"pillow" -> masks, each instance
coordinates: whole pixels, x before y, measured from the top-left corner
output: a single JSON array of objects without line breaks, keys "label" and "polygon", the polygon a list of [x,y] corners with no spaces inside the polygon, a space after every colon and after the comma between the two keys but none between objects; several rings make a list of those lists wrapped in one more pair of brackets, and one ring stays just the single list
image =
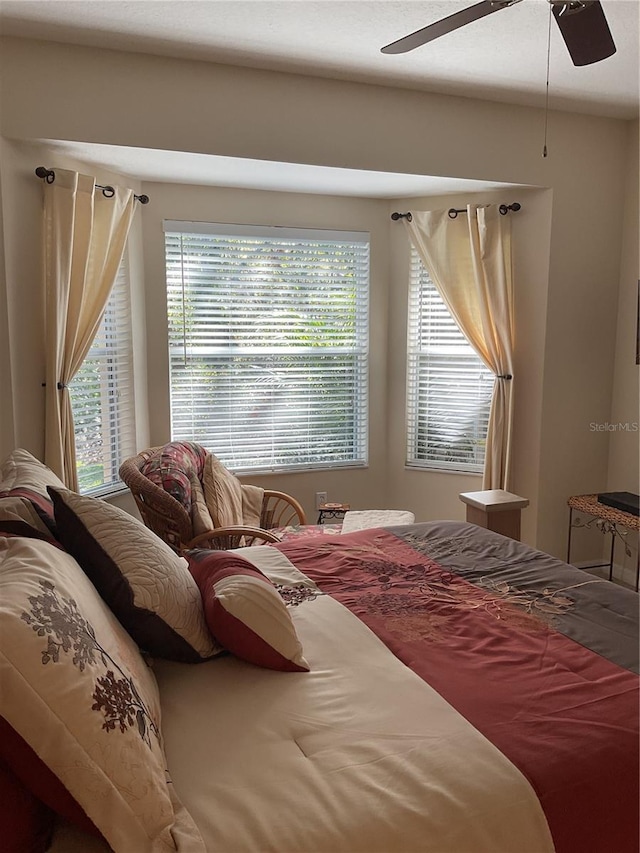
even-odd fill
[{"label": "pillow", "polygon": [[242,484],[241,487],[242,512],[243,524],[252,527],[262,527],[262,510],[264,495],[264,489],[256,486]]},{"label": "pillow", "polygon": [[0,654],[0,714],[53,773],[113,849],[164,853],[175,848],[175,831],[189,832],[193,850],[204,851],[199,832],[176,798],[167,775],[160,726],[160,704],[156,682],[138,650],[72,557],[61,549],[40,540],[23,537],[0,537],[0,633],[3,639]]},{"label": "pillow", "polygon": [[209,453],[205,459],[203,477],[204,493],[207,506],[215,528],[243,525],[243,514],[241,485],[239,481],[222,463],[214,454]]},{"label": "pillow", "polygon": [[61,489],[49,489],[53,500],[59,542],[73,555],[127,631],[143,650],[155,656],[185,662],[197,662],[212,657],[220,651],[208,633],[198,589],[187,568],[187,562],[133,516],[107,502]]},{"label": "pillow", "polygon": [[17,779],[47,810],[49,814],[55,813],[76,825],[91,835],[101,837],[99,831],[57,777],[38,756],[25,740],[9,724],[4,718],[0,716],[0,764],[4,763]]},{"label": "pillow", "polygon": [[300,672],[309,670],[288,609],[271,581],[254,566],[243,558],[228,552],[199,549],[187,552],[190,569],[202,594],[205,616],[209,630],[219,643],[238,657],[256,665],[275,670]]},{"label": "pillow", "polygon": [[65,488],[65,484],[59,479],[55,473],[25,449],[15,449],[0,465],[0,491],[7,491],[17,488],[29,489],[47,498],[47,486]]},{"label": "pillow", "polygon": [[19,853],[45,853],[49,846],[53,829],[53,813],[30,792],[11,771],[0,762],[0,802],[2,806],[2,844],[4,850]]},{"label": "pillow", "polygon": [[191,494],[191,515],[193,534],[195,536],[212,530],[214,526],[206,504],[202,485],[195,473],[190,474]]},{"label": "pillow", "polygon": [[415,523],[415,515],[409,511],[387,510],[366,510],[362,511],[347,511],[344,517],[342,527],[342,533],[344,534],[364,529],[368,529],[387,526],[411,524]]},{"label": "pillow", "polygon": [[[12,521],[21,520],[36,530],[46,535],[51,535],[50,527],[44,522],[41,515],[35,507],[31,500],[26,497],[9,492],[5,493],[0,493],[0,521]],[[51,521],[53,521],[53,510],[51,502],[49,500],[50,508]]]},{"label": "pillow", "polygon": [[47,467],[26,450],[22,449],[15,449],[0,465],[0,498],[22,498],[31,505],[32,511],[37,514],[39,521],[36,525],[40,530],[45,527],[55,534],[52,503],[48,496],[47,491],[48,486],[65,488],[65,484]]}]

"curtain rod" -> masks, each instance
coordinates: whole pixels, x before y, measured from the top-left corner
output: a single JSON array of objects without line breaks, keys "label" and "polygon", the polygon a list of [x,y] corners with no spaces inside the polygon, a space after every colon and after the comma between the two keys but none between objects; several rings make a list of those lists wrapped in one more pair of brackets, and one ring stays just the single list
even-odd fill
[{"label": "curtain rod", "polygon": [[[505,215],[510,211],[518,212],[521,208],[521,203],[515,202],[509,205],[503,204],[499,205],[499,212],[501,215]],[[396,221],[405,217],[408,221],[412,221],[412,216],[410,212],[404,213],[395,212],[391,214],[391,219]],[[458,209],[452,208],[448,210],[448,215],[451,219],[455,219],[461,213],[467,213],[467,209]]]},{"label": "curtain rod", "polygon": [[[50,184],[54,182],[55,178],[55,171],[39,165],[35,170],[36,175]],[[112,186],[106,185],[100,185],[96,183],[95,186],[102,191],[103,197],[110,198],[115,195],[115,190]],[[147,195],[138,195],[134,194],[135,199],[144,205],[148,204],[150,199]]]}]

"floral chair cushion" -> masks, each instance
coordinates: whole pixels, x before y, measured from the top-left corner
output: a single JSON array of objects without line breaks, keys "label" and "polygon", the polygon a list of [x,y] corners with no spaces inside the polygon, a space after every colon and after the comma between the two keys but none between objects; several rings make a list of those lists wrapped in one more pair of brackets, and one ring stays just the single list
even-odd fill
[{"label": "floral chair cushion", "polygon": [[196,443],[178,441],[167,444],[149,458],[141,468],[141,473],[176,499],[190,514],[192,503],[191,479],[194,474],[198,480],[202,481],[205,460],[207,453],[205,449]]}]

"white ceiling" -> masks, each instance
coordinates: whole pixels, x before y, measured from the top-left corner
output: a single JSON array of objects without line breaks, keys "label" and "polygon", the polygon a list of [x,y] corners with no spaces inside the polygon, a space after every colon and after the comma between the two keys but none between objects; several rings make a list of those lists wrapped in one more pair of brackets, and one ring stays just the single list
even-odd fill
[{"label": "white ceiling", "polygon": [[[528,0],[497,12],[407,54],[392,57],[379,52],[383,45],[472,4],[472,0],[277,0],[55,0],[1,0],[0,5],[0,33],[191,58],[443,92],[537,106],[544,105],[549,5],[545,0]],[[618,50],[614,56],[595,65],[577,68],[572,65],[556,24],[551,22],[550,107],[623,118],[637,117],[639,101],[639,0],[601,0]]]},{"label": "white ceiling", "polygon": [[455,178],[380,172],[265,161],[183,152],[155,150],[100,144],[50,140],[37,140],[46,144],[48,150],[140,180],[214,186],[341,196],[396,199],[425,195],[447,195],[465,192],[482,192],[512,188],[520,185]]},{"label": "white ceiling", "polygon": [[[472,4],[474,0],[267,0],[17,0],[0,0],[0,33],[49,40],[203,60],[432,91],[542,107],[545,102],[549,4],[544,0],[524,0],[407,54],[393,57],[379,53],[383,45]],[[497,189],[507,185],[425,176],[388,174],[119,147],[47,140],[59,152],[141,179],[303,192],[393,198]],[[574,68],[554,21],[551,30],[549,107],[629,119],[639,115],[639,0],[601,0],[618,50],[613,57],[591,66]]]}]

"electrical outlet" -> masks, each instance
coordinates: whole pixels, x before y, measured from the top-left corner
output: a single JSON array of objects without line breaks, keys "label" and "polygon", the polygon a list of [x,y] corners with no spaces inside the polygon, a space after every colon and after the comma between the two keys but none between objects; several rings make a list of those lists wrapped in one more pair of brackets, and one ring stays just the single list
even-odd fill
[{"label": "electrical outlet", "polygon": [[316,509],[319,509],[321,505],[325,504],[327,501],[327,491],[320,491],[315,493]]}]

